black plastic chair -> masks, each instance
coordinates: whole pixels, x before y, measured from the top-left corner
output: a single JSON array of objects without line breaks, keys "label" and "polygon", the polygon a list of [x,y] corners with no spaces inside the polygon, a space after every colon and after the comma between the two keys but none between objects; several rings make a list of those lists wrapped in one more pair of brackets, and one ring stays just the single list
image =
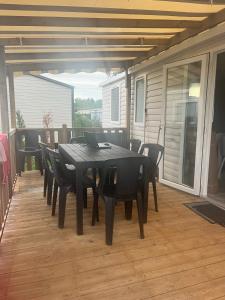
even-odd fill
[{"label": "black plastic chair", "polygon": [[[133,200],[137,201],[138,212],[138,216],[140,231],[140,236],[143,240],[144,236],[142,199],[141,194],[139,188],[139,183],[140,169],[146,160],[142,157],[138,158],[127,158],[112,160],[108,160],[104,165],[102,172],[102,176],[99,185],[98,191],[104,200],[105,204],[105,214],[106,236],[106,245],[112,245],[113,234],[114,214],[115,206],[118,201],[125,201],[125,209],[130,206]],[[114,183],[107,181],[112,168],[114,168],[115,172],[115,181]],[[97,213],[92,214],[97,216]]]},{"label": "black plastic chair", "polygon": [[[52,208],[52,216],[56,215],[55,214],[56,206],[57,202],[58,190],[59,188],[59,208],[58,225],[59,229],[64,227],[65,213],[67,193],[71,192],[76,193],[76,173],[73,169],[72,173],[66,166],[59,152],[51,149],[47,148],[47,150],[51,163],[50,161],[53,171],[55,180],[54,184],[54,188]],[[92,188],[93,192],[94,199],[93,204],[93,214],[96,214],[95,217],[98,221],[98,207],[95,205],[98,204],[98,196],[95,181],[91,178],[84,175],[83,183],[84,189],[84,193],[88,188]]]},{"label": "black plastic chair", "polygon": [[81,136],[77,137],[72,137],[70,140],[70,144],[79,144],[86,143],[86,139],[85,136]]},{"label": "black plastic chair", "polygon": [[137,139],[130,139],[129,143],[129,147],[130,151],[132,151],[138,153],[141,145],[141,140]]},{"label": "black plastic chair", "polygon": [[[142,145],[139,153],[143,155],[147,153],[148,158],[150,159],[149,168],[149,175],[148,173],[149,178],[149,182],[153,183],[152,184],[154,197],[155,211],[159,212],[158,211],[158,207],[157,194],[156,183],[158,175],[158,166],[163,156],[164,152],[164,147],[158,144],[148,143],[150,144],[144,144]],[[146,203],[147,205],[147,200]]]},{"label": "black plastic chair", "polygon": [[38,133],[36,130],[27,130],[29,131],[24,130],[17,135],[16,147],[17,153],[17,162],[18,160],[17,167],[17,171],[20,177],[22,172],[24,171],[25,162],[25,158],[29,156],[33,156],[38,162],[39,167],[41,175],[43,175],[42,156],[41,150],[39,146]]}]

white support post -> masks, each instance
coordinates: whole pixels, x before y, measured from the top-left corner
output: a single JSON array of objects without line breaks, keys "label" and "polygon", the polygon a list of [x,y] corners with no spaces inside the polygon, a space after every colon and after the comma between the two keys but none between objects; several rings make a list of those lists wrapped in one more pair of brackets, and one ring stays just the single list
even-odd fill
[{"label": "white support post", "polygon": [[11,128],[16,128],[16,111],[15,98],[14,81],[14,75],[13,71],[9,70],[8,71],[8,78],[9,94],[10,108],[11,124]]},{"label": "white support post", "polygon": [[125,74],[125,78],[126,96],[126,120],[127,134],[127,138],[130,139],[130,131],[131,113],[131,76],[132,75],[128,74],[128,70],[126,68]]},{"label": "white support post", "polygon": [[4,46],[0,46],[0,106],[1,122],[2,132],[8,134],[9,132],[9,116],[8,109],[7,90],[7,84],[5,56]]}]

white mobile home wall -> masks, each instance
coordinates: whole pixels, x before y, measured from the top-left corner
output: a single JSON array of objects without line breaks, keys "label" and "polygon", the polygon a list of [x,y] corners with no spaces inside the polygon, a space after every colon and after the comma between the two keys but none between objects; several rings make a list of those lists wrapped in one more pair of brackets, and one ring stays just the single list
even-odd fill
[{"label": "white mobile home wall", "polygon": [[[158,134],[160,126],[165,124],[163,119],[165,96],[165,66],[171,63],[180,62],[184,60],[199,56],[204,54],[208,56],[208,72],[205,99],[205,104],[206,109],[205,114],[204,135],[204,139],[202,159],[201,189],[200,194],[204,196],[207,194],[208,174],[209,158],[210,152],[211,130],[213,117],[214,97],[215,67],[216,60],[215,57],[215,53],[220,49],[225,51],[225,24],[221,24],[209,30],[191,38],[179,44],[148,60],[129,69],[129,73],[131,74],[131,122],[130,126],[131,130],[131,137],[140,139],[146,143],[151,142],[156,143],[158,139]],[[135,79],[141,76],[146,76],[146,95],[145,106],[146,110],[145,119],[145,124],[141,126],[134,123],[135,88]],[[163,144],[163,131],[160,132],[159,142]]]},{"label": "white mobile home wall", "polygon": [[24,75],[26,76],[15,77],[14,82],[15,90],[15,94],[16,110],[20,110],[22,114],[27,128],[43,128],[43,115],[50,112],[52,116],[52,122],[51,127],[57,128],[62,127],[62,124],[67,124],[68,127],[72,127],[72,103],[73,89],[69,87],[34,76],[30,75]]}]

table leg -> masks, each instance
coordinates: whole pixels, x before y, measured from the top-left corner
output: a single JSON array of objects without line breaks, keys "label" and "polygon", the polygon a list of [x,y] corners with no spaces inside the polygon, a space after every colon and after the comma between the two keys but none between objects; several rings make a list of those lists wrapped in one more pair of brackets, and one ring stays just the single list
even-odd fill
[{"label": "table leg", "polygon": [[76,170],[76,215],[77,221],[76,219],[77,225],[77,233],[78,235],[82,235],[83,233],[83,188],[82,179],[83,173],[82,168],[77,167]]}]

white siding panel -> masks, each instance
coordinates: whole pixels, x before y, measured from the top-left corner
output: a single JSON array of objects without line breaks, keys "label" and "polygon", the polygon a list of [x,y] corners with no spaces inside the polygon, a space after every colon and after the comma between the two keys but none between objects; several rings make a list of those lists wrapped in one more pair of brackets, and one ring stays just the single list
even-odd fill
[{"label": "white siding panel", "polygon": [[[134,138],[138,138],[142,140],[142,142],[148,143],[156,143],[158,139],[159,130],[161,121],[162,105],[162,95],[163,69],[161,68],[151,72],[147,74],[146,79],[146,100],[145,107],[146,111],[145,118],[145,127],[141,127],[134,124],[132,124],[132,129],[131,134]],[[134,116],[134,84],[132,86],[132,106],[131,115]],[[134,77],[132,81],[134,82]],[[132,120],[133,123],[133,117]]]},{"label": "white siding panel", "polygon": [[[102,93],[103,105],[102,110],[103,108],[102,121],[102,126],[106,128],[121,127],[126,127],[126,96],[125,79],[123,78],[121,79],[116,81],[102,87]],[[117,85],[120,89],[120,118],[119,122],[115,122],[111,121],[111,89],[117,87]]]},{"label": "white siding panel", "polygon": [[72,97],[72,89],[46,80],[29,75],[18,77],[15,78],[15,90],[16,106],[16,110],[20,110],[23,116],[27,128],[36,128],[43,127],[43,116],[47,113],[51,113],[52,117],[52,125],[50,126],[57,128],[62,126],[62,124],[67,124],[68,127],[72,127],[72,105],[71,101]]}]

